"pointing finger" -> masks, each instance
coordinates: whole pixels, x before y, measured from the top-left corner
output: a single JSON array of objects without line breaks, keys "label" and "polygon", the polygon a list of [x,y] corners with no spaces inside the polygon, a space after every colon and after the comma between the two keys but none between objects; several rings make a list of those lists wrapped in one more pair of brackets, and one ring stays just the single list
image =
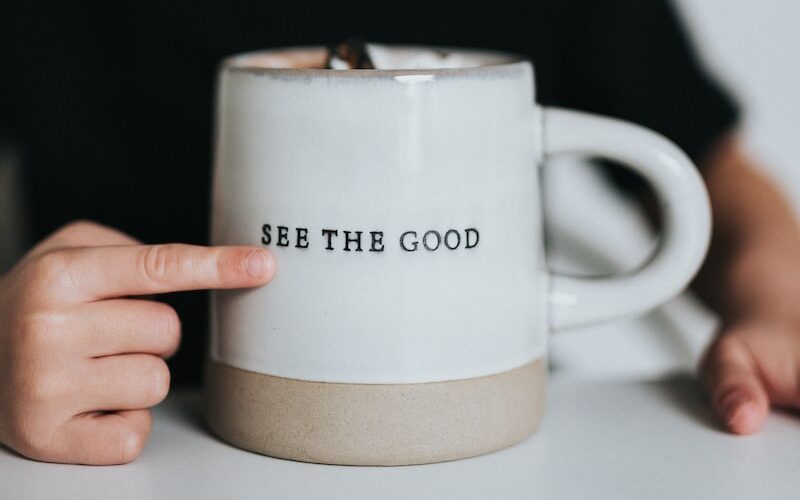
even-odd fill
[{"label": "pointing finger", "polygon": [[116,246],[83,248],[66,251],[64,271],[69,274],[65,282],[70,284],[80,296],[79,300],[90,300],[133,295],[143,295],[205,289],[248,288],[265,284],[274,274],[275,262],[271,253],[264,249],[248,246],[227,246],[209,247],[179,244]]}]

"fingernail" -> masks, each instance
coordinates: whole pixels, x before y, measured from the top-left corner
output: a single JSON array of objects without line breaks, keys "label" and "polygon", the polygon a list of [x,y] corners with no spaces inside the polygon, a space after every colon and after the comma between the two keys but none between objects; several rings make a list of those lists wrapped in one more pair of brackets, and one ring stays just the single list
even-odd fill
[{"label": "fingernail", "polygon": [[748,400],[746,396],[739,394],[735,394],[730,397],[726,398],[722,405],[724,415],[730,419],[737,411],[739,407],[746,404]]},{"label": "fingernail", "polygon": [[744,395],[738,394],[727,398],[723,403],[722,408],[726,424],[733,432],[742,434],[751,432],[754,424],[753,420],[755,416],[756,410],[752,399]]},{"label": "fingernail", "polygon": [[269,265],[267,261],[268,260],[266,252],[262,250],[255,250],[250,253],[246,259],[246,267],[249,275],[256,278],[260,278],[263,277]]}]

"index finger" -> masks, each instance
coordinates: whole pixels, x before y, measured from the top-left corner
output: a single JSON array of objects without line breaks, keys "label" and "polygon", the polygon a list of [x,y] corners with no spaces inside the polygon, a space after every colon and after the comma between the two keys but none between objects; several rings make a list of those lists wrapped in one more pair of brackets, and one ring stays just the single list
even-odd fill
[{"label": "index finger", "polygon": [[211,247],[181,244],[92,247],[70,250],[69,264],[66,269],[69,274],[69,280],[81,294],[83,299],[100,299],[113,297],[143,295],[192,290],[246,288],[259,286],[269,281],[275,270],[274,257],[266,249],[250,246],[221,246]]}]

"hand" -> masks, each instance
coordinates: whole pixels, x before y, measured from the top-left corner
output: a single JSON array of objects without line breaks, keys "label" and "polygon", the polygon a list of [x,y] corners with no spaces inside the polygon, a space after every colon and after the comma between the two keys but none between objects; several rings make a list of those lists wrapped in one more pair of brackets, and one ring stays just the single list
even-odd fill
[{"label": "hand", "polygon": [[772,405],[794,410],[800,409],[800,321],[791,317],[774,314],[755,316],[740,320],[726,328],[708,350],[701,364],[701,376],[711,396],[711,402],[716,414],[729,431],[738,434],[749,434],[757,431],[761,428]]},{"label": "hand", "polygon": [[738,434],[754,433],[763,425],[771,405],[797,410],[800,406],[800,276],[800,234],[796,218],[787,200],[748,153],[738,136],[734,133],[719,139],[700,166],[706,180],[714,216],[714,232],[708,258],[695,283],[696,290],[724,318],[722,333],[709,348],[701,363],[700,374],[709,392],[714,411],[728,430]]},{"label": "hand", "polygon": [[256,247],[204,247],[176,244],[146,246],[115,230],[91,223],[80,222],[67,225],[34,248],[0,281],[0,441],[25,456],[42,461],[89,464],[116,464],[130,462],[142,451],[151,427],[150,408],[163,400],[169,389],[170,374],[163,359],[174,353],[179,345],[180,325],[175,311],[165,304],[134,297],[183,290],[254,287],[266,283],[274,273],[274,260],[269,252]]}]

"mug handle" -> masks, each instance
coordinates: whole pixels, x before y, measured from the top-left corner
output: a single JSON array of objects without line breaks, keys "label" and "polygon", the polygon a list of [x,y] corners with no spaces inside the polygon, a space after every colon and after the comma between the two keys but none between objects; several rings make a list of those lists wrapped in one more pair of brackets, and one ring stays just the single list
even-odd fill
[{"label": "mug handle", "polygon": [[674,297],[687,285],[701,265],[709,245],[711,230],[711,212],[707,191],[698,170],[684,152],[666,138],[643,127],[619,120],[565,109],[542,107],[543,160],[561,154],[582,154],[617,161],[639,174],[652,186],[658,198],[663,222],[660,244],[652,257],[639,269],[611,277],[593,278],[580,278],[551,273],[548,298],[550,323],[553,330],[561,330],[619,318],[647,311]]}]

